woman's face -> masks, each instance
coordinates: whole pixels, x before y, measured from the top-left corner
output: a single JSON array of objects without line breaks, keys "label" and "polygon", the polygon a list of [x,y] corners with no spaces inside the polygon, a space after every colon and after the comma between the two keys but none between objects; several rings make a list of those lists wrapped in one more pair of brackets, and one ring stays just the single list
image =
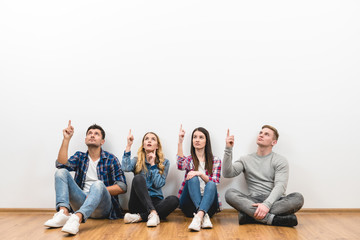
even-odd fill
[{"label": "woman's face", "polygon": [[158,143],[157,138],[154,134],[150,133],[149,133],[145,135],[143,143],[143,147],[146,152],[151,152],[157,149],[158,149]]},{"label": "woman's face", "polygon": [[195,131],[193,135],[193,140],[192,138],[194,148],[200,150],[200,149],[204,149],[206,144],[206,138],[205,134],[199,131]]}]

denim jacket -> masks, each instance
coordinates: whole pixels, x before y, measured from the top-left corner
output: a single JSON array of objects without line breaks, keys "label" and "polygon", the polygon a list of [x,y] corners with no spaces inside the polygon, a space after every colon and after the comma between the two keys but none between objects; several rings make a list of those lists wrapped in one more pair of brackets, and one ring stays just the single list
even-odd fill
[{"label": "denim jacket", "polygon": [[[169,160],[165,159],[164,163],[163,163],[165,167],[163,172],[161,175],[159,172],[158,166],[156,165],[152,166],[145,159],[145,163],[147,170],[147,172],[143,170],[139,174],[143,175],[146,181],[147,188],[149,193],[150,197],[156,197],[160,199],[164,199],[163,194],[161,188],[165,185],[166,181],[166,178],[168,174],[170,164]],[[135,171],[136,163],[138,158],[136,157],[132,159],[131,158],[131,152],[124,152],[124,154],[122,160],[122,168],[124,172],[133,172],[135,176]]]}]

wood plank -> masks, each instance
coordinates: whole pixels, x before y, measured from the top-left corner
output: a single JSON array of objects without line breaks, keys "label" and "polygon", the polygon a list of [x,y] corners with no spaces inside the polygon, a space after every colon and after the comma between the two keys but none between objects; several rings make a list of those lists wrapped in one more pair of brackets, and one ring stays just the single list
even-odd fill
[{"label": "wood plank", "polygon": [[[358,211],[352,212],[347,211],[333,212],[298,212],[299,225],[293,228],[269,226],[258,224],[238,225],[236,212],[232,211],[225,211],[215,215],[212,219],[214,229],[203,229],[199,232],[190,232],[187,228],[192,219],[184,217],[180,211],[176,211],[168,217],[167,221],[162,221],[158,227],[150,228],[146,227],[146,223],[124,224],[123,219],[115,220],[101,219],[103,220],[90,219],[85,223],[80,225],[80,233],[70,238],[73,239],[180,239],[208,239],[206,240],[217,239],[284,239],[360,239],[360,230],[357,226],[360,221],[360,214]],[[53,212],[7,212],[2,211],[0,214],[0,239],[61,239],[70,237],[70,235],[61,232],[60,228],[54,229],[48,229],[42,225],[47,220],[52,217]]]}]

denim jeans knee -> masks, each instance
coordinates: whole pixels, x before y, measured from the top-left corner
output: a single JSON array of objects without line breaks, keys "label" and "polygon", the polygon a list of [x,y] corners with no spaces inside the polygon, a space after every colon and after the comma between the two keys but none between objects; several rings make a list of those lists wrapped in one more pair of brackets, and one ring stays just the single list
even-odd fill
[{"label": "denim jeans knee", "polygon": [[99,180],[95,181],[91,186],[89,192],[90,192],[96,189],[98,191],[104,189],[102,188],[106,188],[105,184],[101,181]]},{"label": "denim jeans knee", "polygon": [[55,173],[55,178],[64,178],[62,179],[69,177],[67,176],[71,176],[70,172],[66,169],[64,168],[59,168],[61,169],[57,169]]},{"label": "denim jeans knee", "polygon": [[191,179],[187,180],[189,183],[190,184],[200,184],[200,182],[198,178],[199,177],[194,176],[196,177],[192,177]]}]

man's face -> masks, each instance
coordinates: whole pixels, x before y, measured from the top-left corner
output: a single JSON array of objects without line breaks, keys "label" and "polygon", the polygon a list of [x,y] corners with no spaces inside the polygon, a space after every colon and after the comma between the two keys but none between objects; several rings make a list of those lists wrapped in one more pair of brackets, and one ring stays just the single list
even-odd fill
[{"label": "man's face", "polygon": [[257,142],[258,146],[264,147],[268,147],[273,146],[277,143],[277,139],[276,141],[274,137],[274,133],[271,129],[265,128],[263,128],[259,133],[258,137],[257,138]]},{"label": "man's face", "polygon": [[85,140],[85,144],[89,147],[99,147],[103,145],[105,141],[102,137],[101,131],[98,129],[90,129],[87,133]]}]

